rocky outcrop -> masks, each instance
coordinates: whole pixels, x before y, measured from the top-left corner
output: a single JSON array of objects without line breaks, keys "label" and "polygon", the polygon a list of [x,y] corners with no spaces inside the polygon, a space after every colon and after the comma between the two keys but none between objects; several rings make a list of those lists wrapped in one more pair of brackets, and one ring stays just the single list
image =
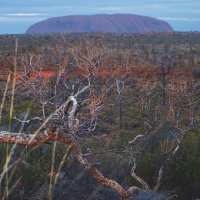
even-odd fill
[{"label": "rocky outcrop", "polygon": [[99,32],[110,33],[108,32],[115,33],[137,33],[160,32],[172,32],[173,30],[171,26],[167,22],[157,19],[149,17],[130,14],[114,14],[110,15],[101,14],[97,15],[86,16],[82,15],[67,16],[51,18],[37,23],[31,26],[26,32],[30,34],[41,33],[47,33],[70,32]]}]

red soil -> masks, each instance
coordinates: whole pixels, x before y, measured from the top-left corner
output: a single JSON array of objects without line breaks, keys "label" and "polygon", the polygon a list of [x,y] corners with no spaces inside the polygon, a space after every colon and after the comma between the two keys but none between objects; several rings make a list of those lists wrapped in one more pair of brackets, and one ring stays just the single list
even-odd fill
[{"label": "red soil", "polygon": [[[94,76],[103,80],[109,79],[111,78],[130,77],[138,79],[146,80],[151,81],[149,80],[154,80],[159,78],[162,72],[161,72],[160,68],[156,67],[126,67],[128,68],[116,67],[112,68],[108,67],[103,67],[92,70],[91,71],[88,67],[82,66],[84,67],[79,67],[75,68],[69,72],[68,73],[70,74],[62,73],[61,73],[63,77],[64,75],[66,79],[67,79],[71,77],[78,77],[83,78],[88,76],[92,74]],[[171,69],[167,75],[166,75],[170,80],[174,80],[189,81],[192,79],[192,69],[188,68],[178,68],[174,69]],[[58,76],[59,72],[55,70],[41,70],[43,71],[34,72],[28,75],[29,79],[32,80],[39,78],[42,78],[46,80],[53,78],[57,76]],[[5,80],[6,80],[8,73],[3,73],[5,74],[0,74],[3,78],[0,77],[0,79]],[[18,72],[17,75],[17,80],[18,80],[22,77],[22,73]]]}]

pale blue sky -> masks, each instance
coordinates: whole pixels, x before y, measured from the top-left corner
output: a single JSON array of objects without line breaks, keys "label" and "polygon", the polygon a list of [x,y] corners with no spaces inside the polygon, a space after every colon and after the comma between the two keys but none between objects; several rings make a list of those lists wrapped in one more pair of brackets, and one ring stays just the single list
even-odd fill
[{"label": "pale blue sky", "polygon": [[95,0],[28,0],[0,0],[0,34],[11,33],[24,33],[29,26],[34,23],[41,20],[55,16],[59,16],[77,14],[117,13],[128,13],[137,14],[155,17],[168,21],[176,31],[200,31],[200,0]]}]

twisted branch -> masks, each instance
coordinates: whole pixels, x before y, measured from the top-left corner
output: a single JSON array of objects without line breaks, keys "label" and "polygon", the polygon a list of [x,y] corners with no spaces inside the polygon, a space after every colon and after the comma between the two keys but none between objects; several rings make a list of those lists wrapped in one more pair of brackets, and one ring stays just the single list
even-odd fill
[{"label": "twisted branch", "polygon": [[98,183],[106,187],[110,188],[119,194],[119,196],[123,199],[127,199],[129,195],[129,192],[124,189],[121,185],[114,180],[108,178],[103,175],[95,166],[91,165],[88,161],[83,155],[81,151],[78,143],[70,137],[65,137],[61,135],[58,135],[54,133],[50,133],[46,134],[43,133],[36,136],[33,134],[29,135],[16,133],[6,132],[0,132],[0,143],[4,143],[15,144],[24,145],[28,147],[34,147],[42,144],[46,142],[59,142],[68,145],[70,145],[72,149],[71,151],[74,157],[84,169],[88,171],[88,173],[94,177]]}]

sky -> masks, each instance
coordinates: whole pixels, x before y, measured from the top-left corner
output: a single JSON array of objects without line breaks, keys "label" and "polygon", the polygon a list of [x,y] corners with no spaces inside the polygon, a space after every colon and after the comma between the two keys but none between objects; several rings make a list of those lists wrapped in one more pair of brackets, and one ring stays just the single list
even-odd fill
[{"label": "sky", "polygon": [[177,31],[200,31],[200,0],[0,0],[0,34],[24,33],[28,27],[36,22],[52,17],[78,14],[83,15],[97,14],[101,13],[105,14],[120,13],[125,13],[136,14],[154,17],[165,20]]}]

